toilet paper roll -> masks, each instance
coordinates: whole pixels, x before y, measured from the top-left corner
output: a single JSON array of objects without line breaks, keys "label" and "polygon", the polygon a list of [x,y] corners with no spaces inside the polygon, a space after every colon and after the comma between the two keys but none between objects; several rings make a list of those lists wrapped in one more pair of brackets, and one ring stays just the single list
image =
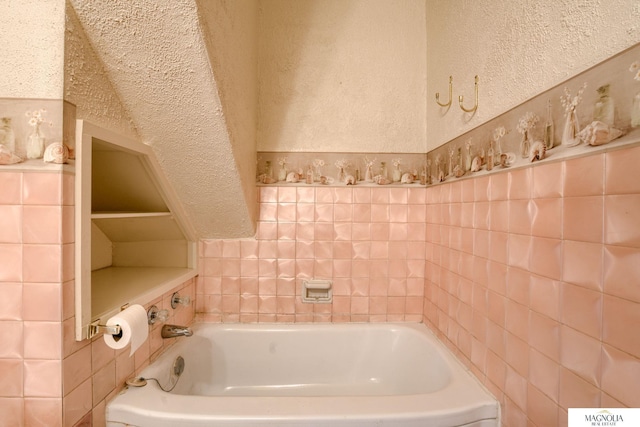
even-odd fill
[{"label": "toilet paper roll", "polygon": [[115,349],[121,349],[125,347],[130,343],[131,347],[130,356],[144,343],[148,336],[148,323],[146,310],[140,305],[132,305],[127,308],[116,315],[107,320],[106,326],[119,325],[121,329],[121,333],[117,335],[105,334],[104,339],[108,347]]}]

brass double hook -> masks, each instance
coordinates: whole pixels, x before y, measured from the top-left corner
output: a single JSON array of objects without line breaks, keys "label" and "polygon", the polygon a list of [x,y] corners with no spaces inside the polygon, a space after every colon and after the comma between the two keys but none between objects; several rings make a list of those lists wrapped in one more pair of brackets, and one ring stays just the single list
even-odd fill
[{"label": "brass double hook", "polygon": [[[478,86],[479,78],[477,74],[475,77],[475,105],[471,108],[465,108],[463,104],[463,95],[459,95],[458,99],[460,108],[465,112],[469,113],[473,113],[477,110],[478,106]],[[441,94],[437,93],[435,95],[437,104],[442,107],[449,107],[452,102],[452,76],[449,76],[449,101],[446,103],[441,103],[439,99]]]},{"label": "brass double hook", "polygon": [[476,111],[478,106],[478,83],[479,79],[477,74],[475,77],[475,106],[470,109],[465,108],[463,105],[463,97],[461,94],[459,97],[459,105],[461,109],[465,112],[470,113],[472,113]]},{"label": "brass double hook", "polygon": [[442,107],[448,107],[451,105],[452,101],[452,76],[449,76],[449,100],[446,104],[440,103],[439,98],[440,94],[438,93],[435,94],[436,102]]}]

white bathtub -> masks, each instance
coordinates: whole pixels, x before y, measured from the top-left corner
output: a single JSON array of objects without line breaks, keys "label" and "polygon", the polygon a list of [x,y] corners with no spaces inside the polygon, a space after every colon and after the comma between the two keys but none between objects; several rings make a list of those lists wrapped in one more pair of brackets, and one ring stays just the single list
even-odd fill
[{"label": "white bathtub", "polygon": [[228,325],[203,323],[194,325],[194,336],[183,338],[140,374],[146,378],[157,378],[165,387],[171,384],[171,373],[176,356],[184,357],[185,369],[172,393],[163,392],[153,380],[141,388],[131,387],[108,403],[106,416],[108,427],[134,426],[165,427],[190,426],[452,426],[480,427],[499,426],[499,404],[423,324],[364,324]]}]

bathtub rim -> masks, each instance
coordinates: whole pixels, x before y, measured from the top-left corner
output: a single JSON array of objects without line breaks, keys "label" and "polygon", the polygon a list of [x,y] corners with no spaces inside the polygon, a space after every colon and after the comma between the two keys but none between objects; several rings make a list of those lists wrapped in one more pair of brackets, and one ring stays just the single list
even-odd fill
[{"label": "bathtub rim", "polygon": [[[255,422],[276,421],[283,424],[315,420],[334,421],[362,420],[372,422],[382,420],[429,420],[429,426],[461,426],[472,421],[500,419],[499,402],[475,376],[437,337],[432,330],[422,323],[295,323],[227,324],[198,322],[193,325],[195,335],[203,329],[212,328],[232,331],[237,329],[266,331],[270,330],[355,328],[408,329],[421,334],[442,354],[451,371],[451,382],[442,389],[434,393],[420,394],[372,396],[209,396],[170,394],[162,392],[154,382],[150,382],[144,389],[131,389],[119,394],[106,405],[106,419],[113,423],[123,419],[132,424],[148,422],[152,419],[154,425],[162,426],[181,421],[188,423],[207,420],[211,416],[230,425],[234,422]],[[188,343],[183,340],[167,348],[154,363],[158,363],[161,359],[172,360]],[[223,408],[223,414],[216,412],[214,408]],[[141,375],[151,367],[147,366]]]}]

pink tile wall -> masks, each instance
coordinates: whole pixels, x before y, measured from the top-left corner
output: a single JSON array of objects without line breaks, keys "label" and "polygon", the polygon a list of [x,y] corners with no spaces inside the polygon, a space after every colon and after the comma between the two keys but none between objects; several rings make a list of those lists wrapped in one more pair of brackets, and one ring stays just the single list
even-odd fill
[{"label": "pink tile wall", "polygon": [[[337,187],[274,186],[260,188],[260,216],[256,239],[205,240],[201,242],[201,273],[197,283],[197,311],[202,318],[209,321],[238,322],[352,322],[421,321],[424,298],[426,189],[422,187],[399,188],[369,187]],[[333,302],[329,304],[308,304],[301,301],[301,282],[308,278],[330,279],[333,283]]]},{"label": "pink tile wall", "polygon": [[[49,427],[83,425],[103,426],[106,401],[123,386],[125,379],[142,369],[174,340],[161,340],[159,326],[151,328],[149,340],[130,358],[127,349],[116,351],[108,349],[100,337],[91,341],[75,342],[74,337],[74,178],[71,174],[55,172],[39,172],[1,171],[0,176],[0,287],[4,294],[0,302],[0,360],[0,426],[44,426]],[[195,280],[190,280],[151,303],[171,311],[171,321],[181,324],[190,324],[194,316],[194,305],[170,310],[170,296],[175,291],[195,297]]]},{"label": "pink tile wall", "polygon": [[640,148],[636,147],[431,187],[427,191],[427,225],[425,307],[424,319],[502,402],[504,426],[566,426],[567,407],[640,407],[640,336],[637,332],[640,316]]},{"label": "pink tile wall", "polygon": [[4,296],[0,304],[0,338],[3,342],[0,352],[0,409],[2,425],[57,426],[62,425],[62,324],[63,286],[72,280],[73,259],[66,256],[73,251],[73,230],[62,217],[70,214],[73,220],[73,176],[64,173],[7,171],[0,174],[0,257],[2,264],[0,271],[0,285]]},{"label": "pink tile wall", "polygon": [[[91,340],[75,341],[75,319],[73,309],[73,300],[74,290],[72,285],[64,290],[64,312],[62,344],[63,359],[62,364],[63,426],[90,425],[97,427],[106,425],[105,416],[106,403],[122,389],[127,379],[137,374],[160,355],[163,349],[172,344],[177,339],[161,339],[160,332],[162,324],[150,325],[149,337],[131,357],[129,346],[119,350],[109,348],[100,334]],[[145,305],[146,310],[155,304],[159,309],[168,309],[171,315],[166,322],[189,326],[194,320],[194,305],[184,306],[179,305],[174,311],[170,304],[172,293],[179,291],[182,296],[189,295],[193,301],[195,294],[195,279],[191,279]]]}]

